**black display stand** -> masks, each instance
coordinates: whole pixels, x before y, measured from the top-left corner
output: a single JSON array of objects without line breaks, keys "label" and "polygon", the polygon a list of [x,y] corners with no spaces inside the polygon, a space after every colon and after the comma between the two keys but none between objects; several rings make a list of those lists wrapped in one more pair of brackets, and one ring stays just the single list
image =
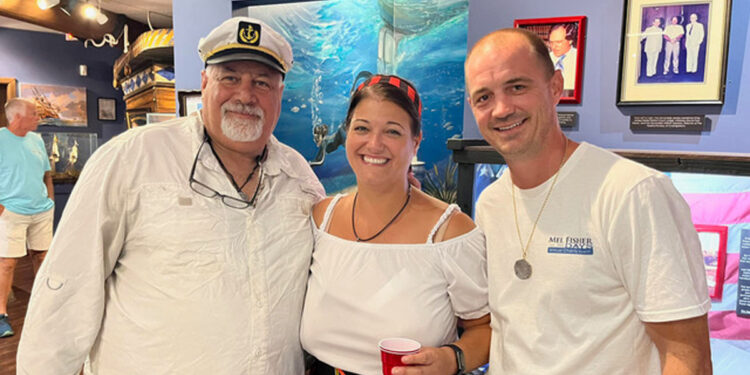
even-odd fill
[{"label": "black display stand", "polygon": [[[685,172],[750,176],[750,156],[715,153],[662,152],[650,151],[624,150],[610,150],[620,155],[664,172]],[[503,157],[483,140],[471,139],[467,140],[459,139],[449,139],[446,146],[453,152],[453,161],[458,164],[458,204],[463,212],[472,216],[473,191],[475,171],[475,164],[481,163],[490,164],[505,164]]]}]

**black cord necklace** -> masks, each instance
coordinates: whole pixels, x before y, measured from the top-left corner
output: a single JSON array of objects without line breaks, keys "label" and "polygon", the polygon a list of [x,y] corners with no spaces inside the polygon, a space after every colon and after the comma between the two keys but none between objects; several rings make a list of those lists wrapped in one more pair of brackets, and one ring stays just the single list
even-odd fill
[{"label": "black cord necklace", "polygon": [[374,235],[368,238],[360,238],[357,233],[355,226],[355,211],[358,194],[359,192],[355,193],[352,210],[352,216],[351,220],[352,224],[352,230],[357,241],[358,242],[366,242],[371,240],[377,237],[385,231],[402,213],[404,211],[410,200],[411,186],[409,186],[407,192],[407,197],[403,205],[394,217],[379,231]]},{"label": "black cord necklace", "polygon": [[267,152],[267,146],[264,146],[263,150],[260,154],[256,156],[255,161],[256,163],[251,172],[242,185],[238,185],[234,179],[231,173],[229,173],[225,166],[213,147],[211,138],[206,131],[205,135],[206,139],[212,152],[216,158],[220,166],[225,173],[229,176],[233,186],[243,199],[247,199],[247,196],[242,190],[252,178],[260,166]]}]

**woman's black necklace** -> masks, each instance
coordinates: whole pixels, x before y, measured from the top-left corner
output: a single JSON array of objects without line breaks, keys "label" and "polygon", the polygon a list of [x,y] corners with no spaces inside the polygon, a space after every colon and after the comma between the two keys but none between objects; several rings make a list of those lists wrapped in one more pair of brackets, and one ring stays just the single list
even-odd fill
[{"label": "woman's black necklace", "polygon": [[410,198],[411,186],[409,186],[407,190],[407,196],[405,201],[403,205],[393,218],[379,231],[374,235],[368,238],[360,238],[357,233],[355,226],[355,211],[358,194],[359,193],[355,193],[352,210],[352,216],[351,220],[352,224],[352,230],[357,241],[358,242],[366,242],[371,240],[377,237],[381,234],[402,214],[409,202]]},{"label": "woman's black necklace", "polygon": [[256,156],[255,161],[255,165],[246,179],[242,185],[238,185],[234,179],[231,173],[229,173],[221,159],[213,148],[212,141],[208,133],[205,133],[206,139],[210,149],[214,155],[223,171],[229,176],[232,183],[237,192],[242,198],[247,201],[248,197],[242,190],[248,183],[252,178],[260,166],[262,161],[265,157],[267,150],[267,146],[264,146],[263,150],[260,154]]}]

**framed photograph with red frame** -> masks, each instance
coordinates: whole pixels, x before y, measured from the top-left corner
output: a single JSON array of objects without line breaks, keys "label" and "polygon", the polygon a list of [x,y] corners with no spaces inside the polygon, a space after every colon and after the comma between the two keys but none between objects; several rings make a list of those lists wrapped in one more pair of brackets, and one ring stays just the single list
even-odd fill
[{"label": "framed photograph with red frame", "polygon": [[695,227],[698,233],[702,248],[708,286],[709,295],[713,299],[721,300],[722,296],[726,258],[726,251],[728,230],[727,226],[715,225],[706,225],[696,224]]},{"label": "framed photograph with red frame", "polygon": [[557,70],[561,70],[564,80],[564,88],[560,103],[575,104],[581,104],[584,54],[585,46],[586,16],[581,16],[529,19],[518,19],[514,21],[514,27],[521,28],[534,32],[543,39],[548,48],[550,58]]}]

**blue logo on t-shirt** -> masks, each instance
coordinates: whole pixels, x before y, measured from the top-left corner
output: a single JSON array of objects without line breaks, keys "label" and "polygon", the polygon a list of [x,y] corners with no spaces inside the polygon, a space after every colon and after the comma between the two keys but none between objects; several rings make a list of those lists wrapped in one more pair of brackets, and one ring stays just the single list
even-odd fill
[{"label": "blue logo on t-shirt", "polygon": [[593,255],[593,241],[587,237],[575,237],[567,236],[565,237],[550,237],[549,240],[548,253],[553,254],[564,254],[587,255]]}]

